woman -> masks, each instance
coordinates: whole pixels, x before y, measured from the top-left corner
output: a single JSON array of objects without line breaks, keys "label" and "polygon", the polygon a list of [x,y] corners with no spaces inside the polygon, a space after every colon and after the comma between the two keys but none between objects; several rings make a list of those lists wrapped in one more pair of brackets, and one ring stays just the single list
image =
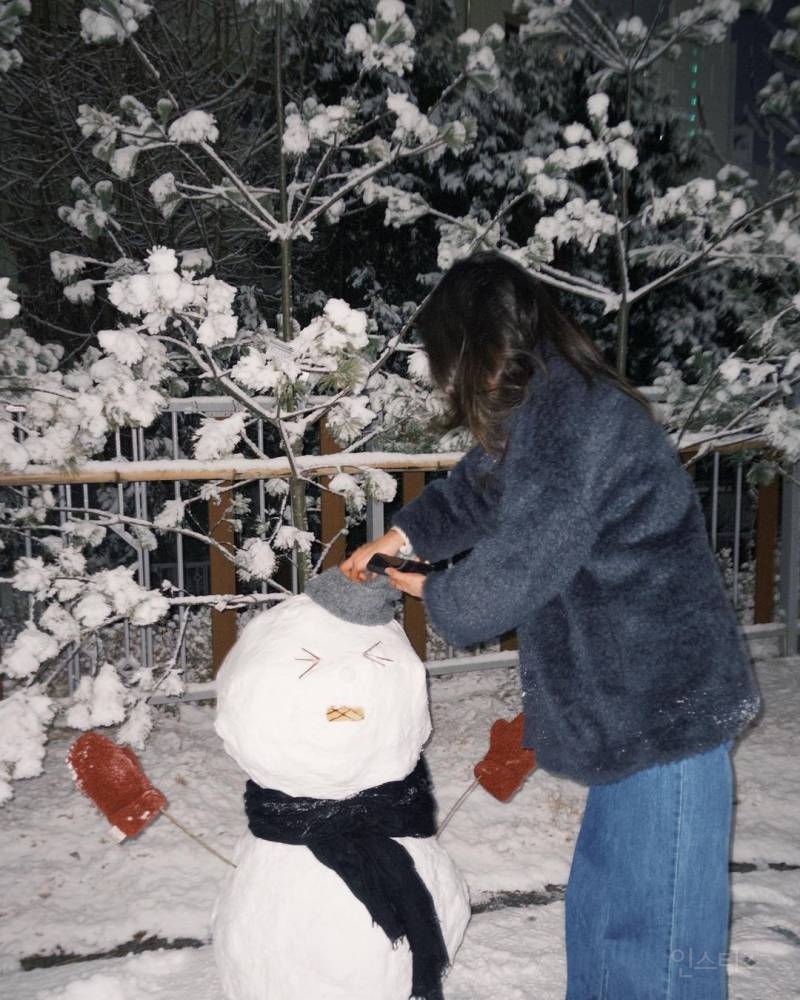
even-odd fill
[{"label": "woman", "polygon": [[527,745],[535,747],[540,767],[590,786],[566,894],[567,1000],[723,1000],[725,990],[729,900],[728,871],[732,806],[731,743],[758,711],[759,698],[733,609],[727,599],[692,481],[641,394],[606,365],[587,337],[554,305],[541,281],[498,253],[478,253],[453,265],[431,296],[417,323],[435,381],[449,400],[452,425],[467,426],[477,442],[446,479],[436,480],[398,513],[385,536],[358,549],[340,567],[352,579],[365,579],[368,559],[376,552],[395,554],[405,545],[426,561],[438,562],[470,549],[450,568],[429,575],[390,573],[394,586],[423,600],[433,626],[450,643],[461,648],[517,629]]}]

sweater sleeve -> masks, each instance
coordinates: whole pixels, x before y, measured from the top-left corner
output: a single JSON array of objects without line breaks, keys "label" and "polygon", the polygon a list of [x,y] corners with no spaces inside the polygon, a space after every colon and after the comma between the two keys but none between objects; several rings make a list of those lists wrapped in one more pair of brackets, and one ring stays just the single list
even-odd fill
[{"label": "sweater sleeve", "polygon": [[491,527],[495,517],[497,497],[479,480],[493,468],[494,462],[480,446],[475,446],[462,457],[448,477],[435,480],[428,484],[419,496],[407,504],[393,517],[391,526],[400,528],[408,537],[417,555],[432,562],[448,558],[472,547]]},{"label": "sweater sleeve", "polygon": [[516,627],[538,607],[545,605],[562,591],[588,558],[597,530],[584,504],[580,482],[549,475],[539,482],[530,474],[508,486],[496,528],[483,536],[468,555],[447,570],[431,574],[425,581],[422,596],[431,622],[446,641],[461,647],[488,640]]}]

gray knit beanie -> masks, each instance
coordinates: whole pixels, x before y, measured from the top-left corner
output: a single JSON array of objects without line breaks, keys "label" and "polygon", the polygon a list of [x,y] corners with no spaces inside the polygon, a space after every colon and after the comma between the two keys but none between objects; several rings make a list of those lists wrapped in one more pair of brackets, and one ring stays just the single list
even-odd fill
[{"label": "gray knit beanie", "polygon": [[304,592],[316,603],[335,616],[354,624],[369,625],[388,624],[394,617],[394,605],[401,595],[391,584],[386,576],[380,575],[364,582],[353,582],[337,567],[333,567],[310,579]]}]

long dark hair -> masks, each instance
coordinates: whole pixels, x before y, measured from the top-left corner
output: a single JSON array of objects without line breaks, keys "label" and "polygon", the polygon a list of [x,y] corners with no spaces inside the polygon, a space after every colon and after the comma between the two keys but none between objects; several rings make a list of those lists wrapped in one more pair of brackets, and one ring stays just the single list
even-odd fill
[{"label": "long dark hair", "polygon": [[504,421],[522,401],[534,370],[547,371],[543,349],[547,341],[589,381],[601,375],[642,405],[652,418],[651,405],[635,386],[609,366],[585,332],[559,309],[544,283],[514,261],[495,251],[480,251],[456,262],[445,274],[419,313],[415,323],[428,357],[433,381],[444,392],[449,405],[443,428],[466,427],[487,452],[503,455],[505,447]]}]

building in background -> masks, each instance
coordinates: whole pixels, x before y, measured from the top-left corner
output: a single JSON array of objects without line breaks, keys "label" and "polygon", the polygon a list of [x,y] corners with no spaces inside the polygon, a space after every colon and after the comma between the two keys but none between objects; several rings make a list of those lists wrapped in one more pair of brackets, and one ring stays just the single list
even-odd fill
[{"label": "building in background", "polygon": [[[769,176],[770,141],[756,113],[756,95],[776,68],[768,46],[775,32],[784,25],[786,14],[796,0],[774,0],[768,17],[746,10],[728,31],[724,42],[706,47],[684,44],[679,58],[673,61],[661,60],[655,69],[657,84],[662,93],[672,92],[678,108],[683,109],[687,136],[695,136],[701,128],[707,130],[709,145],[705,158],[708,173],[714,173],[724,162],[736,163],[764,184]],[[512,13],[512,0],[456,0],[457,17],[461,25],[482,30],[494,21],[510,28],[520,23],[521,17]],[[595,5],[598,11],[605,10],[612,20],[638,15],[648,25],[658,14],[661,0],[609,0]],[[696,5],[696,0],[672,0],[663,7],[662,18],[673,16]],[[776,143],[774,153],[776,169],[788,168],[791,164],[783,149],[784,139]]]}]

